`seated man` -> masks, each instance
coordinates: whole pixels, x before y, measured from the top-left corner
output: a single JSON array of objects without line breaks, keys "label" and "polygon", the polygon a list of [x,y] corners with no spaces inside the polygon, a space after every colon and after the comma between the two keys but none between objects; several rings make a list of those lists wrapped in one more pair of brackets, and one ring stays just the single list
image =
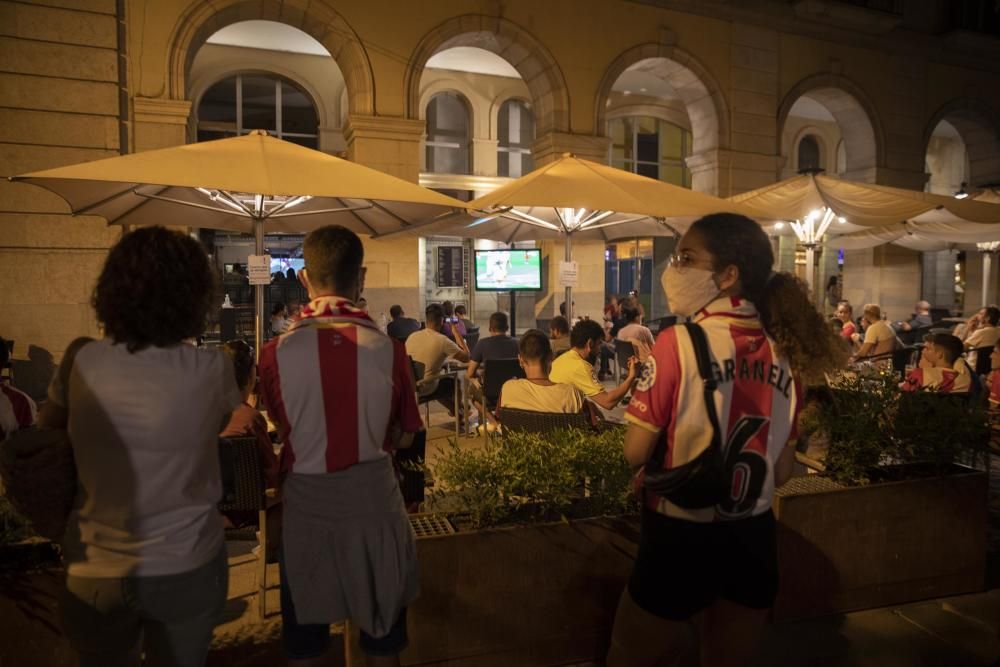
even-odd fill
[{"label": "seated man", "polygon": [[387,325],[387,334],[391,337],[401,341],[405,342],[410,335],[420,329],[420,323],[412,318],[405,317],[405,313],[400,305],[393,305],[390,309],[391,320]]},{"label": "seated man", "polygon": [[486,366],[490,360],[499,359],[515,359],[518,355],[518,343],[516,339],[508,335],[509,325],[508,316],[502,312],[496,312],[490,316],[489,325],[490,336],[479,340],[472,352],[470,363],[467,370],[467,376],[470,380],[469,389],[471,399],[482,407],[485,413],[485,397],[479,379],[479,369]]},{"label": "seated man", "polygon": [[557,356],[570,349],[570,331],[568,322],[565,317],[560,315],[553,318],[550,322],[549,328],[550,332],[550,343],[554,355]]},{"label": "seated man", "polygon": [[[25,393],[4,382],[0,382],[0,441],[17,431],[34,425],[36,420],[37,410],[35,402]],[[9,359],[9,351],[6,340],[0,337],[0,369],[5,367]]]},{"label": "seated man", "polygon": [[636,379],[636,371],[637,357],[630,357],[628,365],[628,375],[623,383],[611,390],[607,390],[595,379],[593,364],[597,362],[605,332],[600,324],[591,320],[582,320],[573,327],[570,335],[571,349],[553,361],[549,379],[556,383],[573,384],[588,399],[606,410],[612,410],[630,390]]},{"label": "seated man", "polygon": [[962,343],[958,338],[950,334],[932,334],[926,337],[918,368],[910,372],[900,386],[905,391],[930,390],[942,393],[969,393],[971,385],[971,372],[962,356]]},{"label": "seated man", "polygon": [[876,304],[865,304],[862,318],[865,324],[865,331],[863,340],[857,332],[851,336],[853,341],[860,344],[860,348],[854,358],[855,361],[886,354],[892,352],[896,346],[896,335],[892,328],[882,320],[880,307]]},{"label": "seated man", "polygon": [[578,389],[572,385],[554,383],[549,378],[553,357],[550,342],[540,330],[529,330],[520,338],[518,358],[527,378],[508,380],[503,386],[498,406],[522,410],[569,414],[581,412],[584,406],[583,398]]},{"label": "seated man", "polygon": [[920,300],[915,305],[915,312],[910,320],[906,321],[898,321],[893,326],[898,331],[908,332],[916,329],[928,327],[933,323],[930,314],[931,304],[924,300]]},{"label": "seated man", "polygon": [[[414,361],[424,365],[424,379],[439,374],[445,361],[449,359],[465,362],[469,361],[469,352],[463,337],[453,330],[453,339],[443,335],[444,311],[440,304],[431,304],[425,310],[426,328],[412,333],[406,340],[406,352]],[[454,412],[454,378],[446,377],[418,383],[418,393],[421,399],[431,397],[437,400],[448,409],[450,414]]]},{"label": "seated man", "polygon": [[489,328],[490,336],[479,339],[471,355],[471,359],[467,371],[467,376],[471,381],[478,378],[477,373],[480,367],[485,365],[490,359],[512,359],[518,357],[518,341],[513,337],[508,335],[509,323],[507,314],[503,312],[496,312],[491,315],[489,322]]},{"label": "seated man", "polygon": [[[1000,309],[993,306],[986,308],[981,317],[981,323],[979,327],[965,339],[964,344],[966,349],[973,350],[980,348],[994,346],[1000,338]],[[974,368],[977,362],[976,359],[976,354],[970,354],[969,362]]]}]

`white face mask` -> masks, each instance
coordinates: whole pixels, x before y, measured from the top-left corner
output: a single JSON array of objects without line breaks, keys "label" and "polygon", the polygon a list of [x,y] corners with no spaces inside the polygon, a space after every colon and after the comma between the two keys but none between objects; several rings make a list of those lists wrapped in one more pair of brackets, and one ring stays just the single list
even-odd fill
[{"label": "white face mask", "polygon": [[670,309],[674,314],[686,317],[690,317],[717,298],[721,293],[713,278],[713,274],[711,270],[690,267],[680,270],[671,264],[662,275],[661,283],[666,293]]}]

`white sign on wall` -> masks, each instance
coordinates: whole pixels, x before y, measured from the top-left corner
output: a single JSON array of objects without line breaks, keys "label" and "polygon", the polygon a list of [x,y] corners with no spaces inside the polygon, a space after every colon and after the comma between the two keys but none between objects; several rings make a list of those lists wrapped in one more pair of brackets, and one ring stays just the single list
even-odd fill
[{"label": "white sign on wall", "polygon": [[578,262],[574,261],[560,261],[559,268],[559,287],[570,287],[575,288],[579,286]]},{"label": "white sign on wall", "polygon": [[254,285],[269,285],[271,281],[271,274],[270,269],[271,263],[271,259],[270,255],[249,255],[247,260],[249,284]]}]

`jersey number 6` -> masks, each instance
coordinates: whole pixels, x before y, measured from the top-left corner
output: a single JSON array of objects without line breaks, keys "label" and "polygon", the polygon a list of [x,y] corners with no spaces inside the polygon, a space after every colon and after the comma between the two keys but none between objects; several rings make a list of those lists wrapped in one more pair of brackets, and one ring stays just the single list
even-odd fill
[{"label": "jersey number 6", "polygon": [[739,518],[751,512],[760,496],[768,469],[766,458],[759,452],[745,447],[769,420],[760,416],[743,416],[734,425],[727,438],[725,466],[730,484],[728,497],[718,507],[719,513],[728,518]]}]

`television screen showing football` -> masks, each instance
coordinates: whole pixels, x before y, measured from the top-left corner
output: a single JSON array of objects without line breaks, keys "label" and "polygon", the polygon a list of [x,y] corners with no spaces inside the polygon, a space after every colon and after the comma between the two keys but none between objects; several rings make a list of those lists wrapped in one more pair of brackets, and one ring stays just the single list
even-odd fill
[{"label": "television screen showing football", "polygon": [[540,249],[502,249],[500,250],[475,250],[475,281],[477,290],[507,291],[514,290],[541,290],[541,258]]}]

